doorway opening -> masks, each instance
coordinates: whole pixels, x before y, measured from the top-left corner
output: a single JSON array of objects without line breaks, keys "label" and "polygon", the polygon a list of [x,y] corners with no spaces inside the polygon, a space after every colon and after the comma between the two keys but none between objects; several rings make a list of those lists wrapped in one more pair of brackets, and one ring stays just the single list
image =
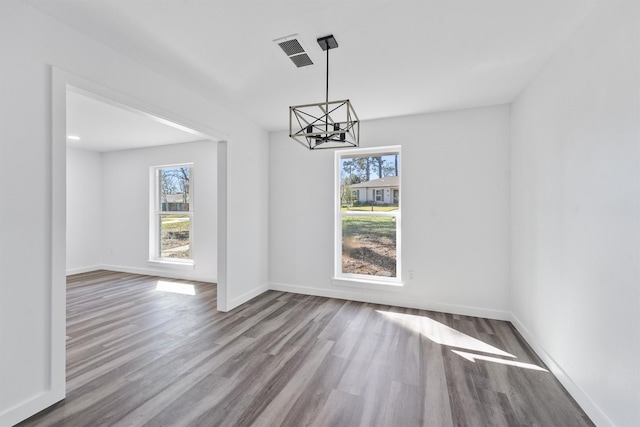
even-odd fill
[{"label": "doorway opening", "polygon": [[[66,310],[67,240],[67,142],[72,150],[87,150],[78,146],[88,139],[67,131],[68,123],[67,117],[71,99],[77,98],[88,103],[102,103],[101,107],[111,108],[112,114],[116,108],[132,117],[143,119],[166,128],[189,136],[190,141],[168,141],[162,147],[177,144],[199,144],[212,146],[217,158],[213,163],[216,180],[213,204],[218,214],[213,230],[226,230],[226,143],[224,135],[185,118],[158,108],[153,105],[100,85],[54,67],[52,73],[52,124],[51,147],[51,243],[50,275],[51,287],[49,315],[50,319],[50,390],[45,400],[52,404],[64,398],[66,389],[65,350]],[[218,310],[226,311],[226,271],[221,269],[217,271]],[[224,265],[226,258],[226,241],[222,232],[214,244],[218,252],[208,262],[215,265]],[[126,146],[112,152],[138,152],[146,148]],[[100,252],[104,258],[111,253],[110,247],[104,245]],[[119,126],[108,126],[101,131],[105,134],[117,130]],[[124,200],[119,208],[127,210],[129,202]],[[93,193],[103,190],[94,185]],[[84,157],[96,157],[103,154],[90,154]],[[74,166],[88,166],[80,161]],[[104,218],[105,205],[100,207]],[[148,186],[148,181],[144,181],[143,188]],[[68,135],[80,138],[67,139]],[[83,267],[90,268],[95,265],[91,264]],[[69,117],[74,117],[73,112],[69,112]],[[105,264],[101,259],[97,265]],[[144,173],[148,178],[148,168]],[[107,120],[103,114],[102,122]]]}]

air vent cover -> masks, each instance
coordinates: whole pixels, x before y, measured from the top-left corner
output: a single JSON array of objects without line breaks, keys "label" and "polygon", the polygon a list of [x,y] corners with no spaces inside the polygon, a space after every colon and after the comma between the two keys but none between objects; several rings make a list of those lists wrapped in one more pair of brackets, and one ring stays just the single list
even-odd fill
[{"label": "air vent cover", "polygon": [[291,56],[296,54],[305,53],[304,49],[301,45],[297,39],[292,39],[278,43],[282,50],[288,55],[286,56]]},{"label": "air vent cover", "polygon": [[291,60],[298,68],[314,64],[306,52],[297,34],[295,34],[274,40]]},{"label": "air vent cover", "polygon": [[314,64],[313,63],[310,58],[306,53],[304,53],[299,55],[289,56],[292,61],[298,68],[310,65]]}]

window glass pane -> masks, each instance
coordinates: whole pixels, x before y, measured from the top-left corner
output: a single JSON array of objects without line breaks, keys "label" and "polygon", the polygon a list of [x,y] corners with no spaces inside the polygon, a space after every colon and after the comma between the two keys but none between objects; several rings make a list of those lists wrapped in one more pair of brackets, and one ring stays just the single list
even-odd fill
[{"label": "window glass pane", "polygon": [[388,206],[399,205],[400,186],[398,168],[399,153],[383,153],[371,156],[345,156],[340,158],[340,202],[343,207],[381,205]]},{"label": "window glass pane", "polygon": [[394,217],[362,216],[343,215],[342,220],[342,272],[346,273],[390,277],[396,277],[396,221]]},{"label": "window glass pane", "polygon": [[191,167],[171,167],[159,169],[158,175],[160,195],[159,199],[160,205],[159,210],[163,212],[190,211],[190,189]]},{"label": "window glass pane", "polygon": [[189,214],[164,214],[160,216],[160,240],[159,256],[162,258],[170,258],[191,259],[190,236],[190,227],[191,219]]}]

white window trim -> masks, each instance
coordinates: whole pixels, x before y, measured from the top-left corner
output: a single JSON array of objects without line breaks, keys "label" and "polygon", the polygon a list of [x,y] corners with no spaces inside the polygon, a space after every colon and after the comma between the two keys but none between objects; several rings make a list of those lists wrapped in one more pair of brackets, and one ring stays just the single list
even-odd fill
[{"label": "white window trim", "polygon": [[340,164],[341,158],[354,155],[361,156],[383,153],[398,153],[398,175],[401,182],[401,146],[386,146],[341,150],[335,151],[334,164],[334,211],[335,215],[334,224],[334,276],[331,281],[335,285],[370,289],[389,290],[397,290],[404,286],[402,279],[401,248],[401,211],[402,197],[400,197],[397,211],[385,212],[349,212],[347,216],[373,216],[396,217],[396,277],[374,276],[342,272],[342,218],[345,214],[341,211],[340,184],[341,169]]},{"label": "white window trim", "polygon": [[[180,268],[185,267],[193,269],[195,265],[194,257],[195,241],[194,227],[195,221],[194,197],[195,189],[193,177],[195,173],[194,163],[173,163],[171,164],[151,166],[149,176],[150,181],[149,190],[149,245],[148,264],[161,267],[173,268],[175,267]],[[159,219],[161,214],[188,214],[190,217],[190,231],[189,229],[191,258],[189,259],[182,259],[162,258],[157,255],[158,247],[160,243],[158,239]],[[159,208],[160,204],[159,196],[160,192],[158,174],[160,169],[169,168],[175,167],[190,167],[189,200],[190,210],[187,212],[182,211],[178,212],[169,211],[165,212],[160,212]]]}]

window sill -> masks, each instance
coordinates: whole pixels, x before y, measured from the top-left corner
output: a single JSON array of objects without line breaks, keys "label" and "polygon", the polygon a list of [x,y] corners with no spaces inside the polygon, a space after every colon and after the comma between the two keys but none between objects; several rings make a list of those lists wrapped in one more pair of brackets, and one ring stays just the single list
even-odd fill
[{"label": "window sill", "polygon": [[195,264],[193,260],[171,260],[149,259],[148,264],[158,267],[183,268],[188,268],[193,269],[195,268]]},{"label": "window sill", "polygon": [[361,278],[334,277],[332,280],[333,285],[365,289],[371,290],[371,289],[387,291],[393,291],[397,292],[402,290],[404,286],[404,283],[400,281],[391,281]]}]

